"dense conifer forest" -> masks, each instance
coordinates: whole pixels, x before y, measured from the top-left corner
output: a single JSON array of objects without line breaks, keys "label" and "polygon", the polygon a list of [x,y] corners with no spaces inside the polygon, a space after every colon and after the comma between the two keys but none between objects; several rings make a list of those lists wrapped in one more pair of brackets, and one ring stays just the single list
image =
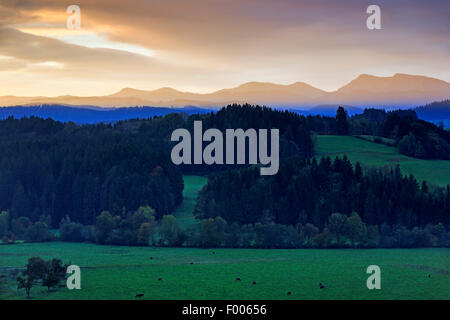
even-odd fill
[{"label": "dense conifer forest", "polygon": [[241,169],[211,176],[207,185],[200,193],[195,213],[199,219],[222,217],[227,221],[242,224],[248,224],[272,222],[285,225],[292,225],[310,223],[320,228],[325,226],[332,213],[340,213],[348,216],[354,212],[358,214],[364,222],[370,225],[402,225],[408,228],[422,227],[429,223],[436,224],[440,222],[447,225],[450,214],[450,187],[444,188],[434,187],[430,189],[425,181],[421,186],[413,176],[403,176],[398,167],[394,169],[362,169],[359,163],[353,166],[345,156],[332,160],[327,157],[319,160],[295,161],[282,161],[278,175],[271,177],[260,176],[256,168]]},{"label": "dense conifer forest", "polygon": [[[404,154],[419,158],[450,159],[449,133],[438,126],[418,119],[413,111],[388,112],[371,109],[350,118],[343,108],[339,108],[335,117],[303,116],[287,111],[279,111],[264,107],[245,105],[231,105],[213,113],[188,115],[175,113],[146,119],[120,121],[113,124],[78,125],[71,122],[64,123],[34,117],[18,119],[10,117],[0,122],[0,235],[6,242],[19,238],[35,241],[52,240],[51,228],[60,228],[60,239],[67,241],[93,241],[104,244],[191,246],[267,247],[394,246],[448,245],[449,241],[450,187],[442,188],[424,182],[419,184],[413,176],[403,176],[398,168],[363,168],[359,163],[353,164],[346,158],[314,158],[314,134],[369,135],[387,139]],[[256,129],[278,128],[280,132],[280,170],[275,176],[260,176],[258,165],[211,166],[205,165],[174,165],[169,156],[174,143],[169,140],[174,129],[185,128],[193,132],[193,122],[202,120],[204,130],[214,128],[224,131],[229,128]],[[183,182],[182,174],[195,173],[209,176],[208,183],[200,192],[194,214],[201,223],[196,228],[182,229],[172,214],[182,201]]]},{"label": "dense conifer forest", "polygon": [[119,123],[114,126],[104,124],[80,126],[33,118],[17,120],[10,118],[0,122],[0,147],[2,151],[0,155],[0,209],[9,210],[11,219],[26,217],[35,222],[42,217],[50,217],[52,227],[57,227],[63,217],[68,216],[73,220],[85,224],[93,224],[97,215],[104,209],[118,214],[124,210],[134,210],[143,205],[151,205],[159,216],[172,212],[182,201],[182,175],[180,170],[172,164],[161,139],[139,130],[139,124],[132,122]]}]

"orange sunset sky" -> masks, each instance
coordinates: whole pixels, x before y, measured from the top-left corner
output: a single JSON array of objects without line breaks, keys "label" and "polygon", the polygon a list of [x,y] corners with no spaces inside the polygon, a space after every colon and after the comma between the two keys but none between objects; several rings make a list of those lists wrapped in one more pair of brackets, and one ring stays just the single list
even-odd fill
[{"label": "orange sunset sky", "polygon": [[[24,0],[0,0],[0,95],[39,96],[77,95],[84,96],[111,94],[123,88],[154,89],[161,87],[171,87],[186,91],[205,92],[238,85],[248,81],[265,81],[284,84],[303,81],[324,90],[335,90],[361,74],[387,76],[397,73],[404,73],[430,76],[450,82],[450,1],[421,1],[391,0],[387,1],[289,0],[96,0],[73,1],[51,0],[34,1]],[[382,30],[368,30],[366,26],[367,8],[371,3],[381,7]],[[74,3],[81,8],[81,30],[66,29],[66,8]]]}]

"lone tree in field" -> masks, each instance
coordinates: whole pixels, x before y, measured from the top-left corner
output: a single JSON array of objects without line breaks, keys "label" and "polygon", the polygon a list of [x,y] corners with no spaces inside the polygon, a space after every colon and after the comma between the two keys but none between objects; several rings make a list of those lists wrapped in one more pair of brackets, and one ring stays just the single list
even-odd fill
[{"label": "lone tree in field", "polygon": [[36,280],[25,271],[19,277],[18,275],[17,281],[18,285],[18,289],[25,289],[26,293],[28,298],[30,298],[30,292],[32,287],[36,284]]},{"label": "lone tree in field", "polygon": [[339,106],[336,113],[336,131],[338,135],[347,135],[349,131],[349,124],[347,120],[347,113],[343,107]]},{"label": "lone tree in field", "polygon": [[52,270],[51,270],[46,274],[45,274],[42,280],[42,285],[48,288],[48,290],[49,292],[52,287],[56,287],[59,284],[61,277],[57,274]]}]

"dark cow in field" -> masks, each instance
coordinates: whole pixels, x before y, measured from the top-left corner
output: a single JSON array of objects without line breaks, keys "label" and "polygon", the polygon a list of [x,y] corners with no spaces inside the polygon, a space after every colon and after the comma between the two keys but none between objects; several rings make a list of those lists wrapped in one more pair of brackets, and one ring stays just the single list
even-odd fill
[{"label": "dark cow in field", "polygon": [[319,287],[320,289],[324,289],[326,287],[321,283],[319,283]]},{"label": "dark cow in field", "polygon": [[239,277],[234,280],[238,281],[241,281],[241,279]]},{"label": "dark cow in field", "polygon": [[287,295],[291,295],[291,294],[290,290],[288,293],[287,291]]},{"label": "dark cow in field", "polygon": [[160,276],[160,278],[158,278],[158,281],[162,281],[163,280]]},{"label": "dark cow in field", "polygon": [[134,297],[139,298],[141,298],[145,295],[143,294],[138,294]]},{"label": "dark cow in field", "polygon": [[256,285],[256,281],[253,281],[252,284],[255,285]]}]

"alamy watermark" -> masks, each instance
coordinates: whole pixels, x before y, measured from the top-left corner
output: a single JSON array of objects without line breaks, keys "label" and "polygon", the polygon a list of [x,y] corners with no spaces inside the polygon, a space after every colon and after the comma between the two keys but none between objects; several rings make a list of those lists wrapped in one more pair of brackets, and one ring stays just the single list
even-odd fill
[{"label": "alamy watermark", "polygon": [[377,290],[381,289],[381,271],[379,266],[375,265],[371,265],[367,267],[366,273],[371,275],[367,278],[366,285],[369,290],[377,289]]},{"label": "alamy watermark", "polygon": [[377,5],[371,5],[367,8],[366,13],[371,15],[366,19],[366,25],[369,30],[380,30],[381,28],[381,8]]},{"label": "alamy watermark", "polygon": [[71,5],[67,7],[66,12],[66,13],[71,15],[67,18],[66,25],[69,30],[77,30],[81,28],[81,10],[79,6],[77,5]]},{"label": "alamy watermark", "polygon": [[81,288],[81,270],[79,266],[77,265],[71,265],[67,267],[66,273],[71,275],[67,278],[66,285],[69,290],[71,290],[75,289],[80,290]]},{"label": "alamy watermark", "polygon": [[[194,138],[192,143],[191,138],[191,133],[186,129],[181,128],[174,130],[171,136],[171,141],[180,142],[174,146],[171,153],[172,162],[177,165],[184,164],[190,164],[199,165],[204,163],[208,165],[218,164],[216,165],[251,164],[259,164],[263,165],[260,169],[261,175],[274,175],[278,172],[279,166],[279,129],[270,129],[270,154],[269,156],[268,129],[248,129],[245,131],[242,129],[226,129],[225,136],[225,150],[223,133],[219,130],[214,128],[210,128],[203,133],[202,125],[202,121],[194,121]],[[203,142],[211,142],[203,148]],[[192,146],[193,144],[193,162],[192,159]],[[248,140],[248,150],[246,147]]]}]

